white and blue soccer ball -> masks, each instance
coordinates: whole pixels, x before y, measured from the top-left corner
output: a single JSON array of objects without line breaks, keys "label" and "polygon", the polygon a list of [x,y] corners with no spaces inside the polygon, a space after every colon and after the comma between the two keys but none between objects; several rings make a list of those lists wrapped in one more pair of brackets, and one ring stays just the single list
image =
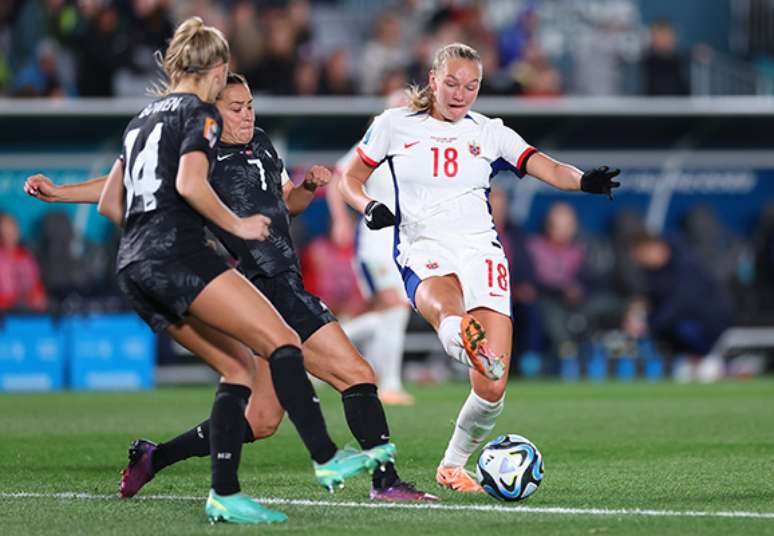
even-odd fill
[{"label": "white and blue soccer ball", "polygon": [[533,494],[538,488],[543,478],[544,470],[542,455],[535,445],[523,436],[512,434],[499,436],[485,445],[479,458],[476,468],[477,479],[479,483],[487,493],[498,499],[509,502],[522,500]]}]

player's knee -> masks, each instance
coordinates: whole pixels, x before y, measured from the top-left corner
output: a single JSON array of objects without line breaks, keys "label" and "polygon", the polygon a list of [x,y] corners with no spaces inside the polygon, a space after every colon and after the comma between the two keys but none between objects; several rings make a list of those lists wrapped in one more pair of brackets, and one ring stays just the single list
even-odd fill
[{"label": "player's knee", "polygon": [[270,347],[269,354],[278,348],[285,346],[291,346],[301,348],[302,344],[299,335],[294,331],[288,328],[279,330],[275,333],[271,334],[268,342]]},{"label": "player's knee", "polygon": [[357,358],[353,360],[353,365],[347,369],[351,371],[349,381],[350,385],[366,383],[371,384],[376,384],[376,377],[374,369],[371,366],[363,357],[357,354]]},{"label": "player's knee", "polygon": [[225,382],[250,386],[253,384],[256,374],[256,370],[255,365],[252,359],[244,360],[231,359],[219,365],[219,371]]}]

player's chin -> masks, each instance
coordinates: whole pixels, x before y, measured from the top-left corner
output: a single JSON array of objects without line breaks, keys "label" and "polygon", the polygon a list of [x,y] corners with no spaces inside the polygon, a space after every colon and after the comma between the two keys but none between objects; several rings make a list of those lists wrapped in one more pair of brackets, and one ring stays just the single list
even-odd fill
[{"label": "player's chin", "polygon": [[449,118],[453,121],[457,121],[463,118],[467,114],[469,107],[467,106],[458,106],[450,105],[448,108]]}]

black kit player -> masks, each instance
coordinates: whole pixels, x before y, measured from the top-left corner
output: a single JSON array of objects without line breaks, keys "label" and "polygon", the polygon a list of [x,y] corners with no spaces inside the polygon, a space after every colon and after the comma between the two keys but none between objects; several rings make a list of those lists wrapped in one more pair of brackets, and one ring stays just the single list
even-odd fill
[{"label": "black kit player", "polygon": [[243,277],[205,245],[204,217],[244,239],[265,239],[270,220],[258,214],[240,218],[223,204],[207,182],[223,123],[213,103],[226,84],[229,55],[228,43],[217,29],[205,26],[199,17],[191,17],[179,25],[161,61],[169,82],[158,91],[160,97],[135,116],[124,131],[122,156],[114,163],[99,199],[99,212],[124,229],[117,257],[117,281],[128,302],[155,331],[163,330],[193,351],[205,345],[213,350],[199,355],[223,376],[212,407],[209,438],[213,484],[204,509],[210,521],[257,524],[287,521],[286,515],[267,509],[241,491],[237,474],[245,429],[244,411],[257,375],[253,358],[227,351],[236,339],[267,360],[276,393],[313,457],[316,477],[326,487],[393,459],[394,446],[389,444],[364,453],[338,450],[328,434],[313,387],[305,373],[299,338],[282,320],[268,301]]},{"label": "black kit player", "polygon": [[[237,215],[244,216],[260,213],[270,217],[272,223],[266,240],[244,240],[216,226],[209,227],[226,248],[239,262],[238,268],[273,305],[301,338],[306,370],[340,391],[348,425],[361,446],[366,450],[387,443],[390,436],[383,408],[378,398],[373,371],[347,338],[335,318],[316,297],[304,289],[298,260],[290,235],[290,216],[302,212],[313,198],[314,190],[330,181],[330,171],[320,166],[313,166],[301,186],[295,187],[290,182],[282,162],[268,136],[253,124],[255,120],[250,91],[243,77],[232,74],[216,103],[224,119],[224,133],[218,146],[210,183],[219,196]],[[207,437],[211,424],[206,421],[170,441],[157,445],[145,440],[136,440],[130,450],[130,464],[122,478],[121,496],[133,496],[164,467],[193,456],[206,456],[209,452]],[[272,388],[270,376],[261,360],[257,360],[258,373],[245,415],[248,424],[245,442],[270,436],[281,422],[284,413]],[[25,190],[41,200],[65,202],[91,202],[104,186],[102,178],[75,185],[55,186],[45,177],[38,175],[28,178]],[[393,464],[388,462],[381,471],[374,472],[370,497],[376,500],[403,501],[438,499],[400,480]]]}]

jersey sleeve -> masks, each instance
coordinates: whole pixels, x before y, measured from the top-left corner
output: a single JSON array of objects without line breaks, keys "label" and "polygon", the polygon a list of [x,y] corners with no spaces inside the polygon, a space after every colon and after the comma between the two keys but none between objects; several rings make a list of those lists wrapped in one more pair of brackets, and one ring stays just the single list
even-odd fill
[{"label": "jersey sleeve", "polygon": [[212,159],[215,146],[219,140],[222,130],[222,120],[214,107],[208,106],[201,106],[194,109],[185,121],[183,135],[180,150],[180,156],[192,151],[203,151],[208,157],[208,159]]},{"label": "jersey sleeve", "polygon": [[515,168],[516,172],[519,177],[526,175],[526,166],[528,159],[538,151],[526,142],[521,136],[498,120],[496,127],[495,134],[500,157]]},{"label": "jersey sleeve", "polygon": [[373,122],[360,142],[355,149],[360,158],[368,165],[372,167],[377,167],[382,160],[387,156],[389,151],[391,130],[388,112],[384,112],[375,118]]},{"label": "jersey sleeve", "polygon": [[282,162],[283,161],[280,161],[281,167],[281,171],[280,175],[281,179],[281,186],[285,186],[289,181],[290,183],[290,178],[286,168]]}]

